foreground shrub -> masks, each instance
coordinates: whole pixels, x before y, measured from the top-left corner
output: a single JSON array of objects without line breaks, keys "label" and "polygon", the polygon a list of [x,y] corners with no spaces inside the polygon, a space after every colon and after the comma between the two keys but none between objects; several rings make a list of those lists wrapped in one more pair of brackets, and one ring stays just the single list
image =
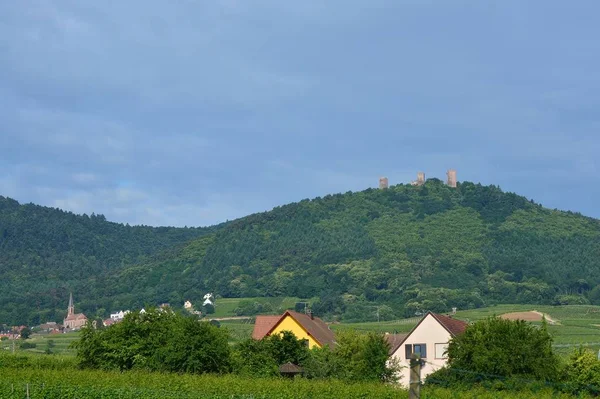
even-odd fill
[{"label": "foreground shrub", "polygon": [[478,322],[468,327],[464,333],[451,340],[448,347],[448,363],[447,367],[428,376],[426,383],[434,384],[457,385],[467,383],[474,383],[486,381],[505,380],[509,378],[546,381],[557,381],[559,377],[559,359],[552,349],[552,338],[547,331],[545,322],[540,328],[521,320],[514,321],[493,317]]},{"label": "foreground shrub", "polygon": [[241,342],[235,347],[234,354],[234,368],[237,373],[246,375],[267,376],[275,376],[279,375],[279,366],[289,362],[303,367],[310,355],[306,339],[299,340],[291,331],[284,331],[280,334],[275,334],[267,337],[261,340],[248,339]]},{"label": "foreground shrub", "polygon": [[97,330],[90,325],[82,330],[79,341],[73,344],[77,351],[77,357],[80,367],[123,371],[133,369],[142,369],[154,371],[201,373],[213,372],[220,373],[231,371],[231,352],[228,342],[228,332],[207,322],[200,322],[194,317],[177,314],[170,311],[151,309],[144,313],[134,312],[127,315],[123,321],[105,329]]},{"label": "foreground shrub", "polygon": [[587,392],[596,395],[600,395],[600,362],[594,352],[580,348],[574,351],[570,356],[564,371],[564,378],[566,382],[564,390],[574,393]]}]

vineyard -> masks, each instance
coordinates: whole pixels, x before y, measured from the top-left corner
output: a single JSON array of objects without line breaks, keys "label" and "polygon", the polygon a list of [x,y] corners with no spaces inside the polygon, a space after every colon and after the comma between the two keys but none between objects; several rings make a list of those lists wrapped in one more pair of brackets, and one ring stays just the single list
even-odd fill
[{"label": "vineyard", "polygon": [[[370,398],[374,399],[395,398],[408,398],[407,391],[391,386],[375,383],[362,383],[350,384],[334,380],[324,381],[278,378],[266,379],[235,376],[162,374],[158,373],[130,372],[124,373],[100,371],[62,370],[1,369],[2,379],[0,383],[0,397],[4,399],[42,398],[47,399],[129,399],[139,398],[156,399],[227,398],[232,399],[337,398]],[[422,395],[423,399],[472,398],[484,399],[509,398],[521,399],[572,398],[568,395],[555,393],[551,390],[498,392],[477,388],[461,391],[438,388],[423,388]]]}]

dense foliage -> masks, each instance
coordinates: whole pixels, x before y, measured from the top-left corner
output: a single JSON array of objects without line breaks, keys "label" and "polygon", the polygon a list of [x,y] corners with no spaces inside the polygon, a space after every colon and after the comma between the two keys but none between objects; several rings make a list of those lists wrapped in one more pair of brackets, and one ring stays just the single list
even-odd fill
[{"label": "dense foliage", "polygon": [[[12,199],[0,196],[0,304],[0,322],[12,325],[23,324],[35,325],[47,321],[59,321],[65,315],[69,292],[73,292],[77,301],[78,311],[84,311],[89,315],[99,312],[103,317],[111,309],[118,309],[121,304],[110,296],[115,292],[107,278],[128,266],[136,263],[151,255],[173,248],[212,231],[211,229],[132,226],[109,222],[101,215],[78,215],[56,209],[29,204],[22,205]],[[155,299],[167,302],[169,297],[165,295]],[[124,293],[123,287],[117,287],[117,291]],[[154,299],[150,294],[147,298]]]},{"label": "dense foliage", "polygon": [[600,222],[577,214],[546,209],[515,194],[502,192],[498,187],[464,183],[453,189],[432,178],[423,186],[398,185],[385,190],[369,189],[361,192],[331,195],[280,207],[231,222],[210,236],[201,238],[170,254],[169,259],[156,259],[135,267],[140,279],[136,286],[136,291],[153,284],[145,271],[172,271],[175,278],[185,271],[186,279],[173,284],[173,289],[185,296],[196,297],[207,290],[225,297],[291,296],[303,298],[319,297],[313,308],[321,316],[341,315],[346,320],[385,320],[429,310],[442,312],[454,307],[464,309],[504,302],[562,304],[600,302]]},{"label": "dense foliage", "polygon": [[338,334],[337,344],[331,348],[309,350],[307,341],[298,339],[292,332],[286,331],[258,341],[249,338],[231,348],[228,343],[229,334],[227,329],[218,327],[213,324],[167,310],[149,309],[146,313],[134,312],[127,315],[123,321],[107,328],[96,329],[90,324],[81,331],[80,339],[73,344],[77,350],[78,365],[82,368],[125,371],[130,370],[195,373],[232,373],[260,377],[280,376],[279,366],[289,363],[302,367],[307,378],[332,378],[350,381],[393,381],[396,367],[387,363],[389,346],[383,335],[375,333],[361,335],[351,330]]},{"label": "dense foliage", "polygon": [[[226,297],[262,297],[287,296],[320,299],[313,306],[321,316],[341,316],[346,320],[384,320],[428,310],[446,311],[453,307],[464,309],[505,302],[559,304],[600,303],[600,222],[577,214],[546,209],[522,197],[501,191],[498,187],[467,183],[451,188],[432,178],[423,186],[397,185],[384,190],[367,189],[361,192],[329,195],[280,207],[209,229],[178,229],[123,226],[105,221],[102,216],[79,216],[48,208],[25,205],[0,197],[0,301],[7,306],[0,307],[0,322],[12,323],[58,320],[63,316],[68,290],[74,290],[78,310],[104,317],[110,311],[166,302],[179,306],[185,300],[199,301],[207,291]],[[238,309],[240,314],[251,314],[257,311],[250,306]]]},{"label": "dense foliage", "polygon": [[238,375],[195,375],[133,371],[122,373],[114,371],[88,370],[64,370],[0,369],[0,397],[4,399],[24,399],[28,388],[31,398],[59,399],[207,399],[282,399],[287,398],[310,399],[331,399],[336,398],[359,399],[367,398],[378,399],[390,399],[407,398],[407,392],[401,391],[392,386],[378,383],[350,383],[333,380],[319,381],[303,379],[243,377]]},{"label": "dense foliage", "polygon": [[[28,390],[31,398],[62,399],[104,399],[108,398],[131,399],[143,398],[150,399],[200,399],[238,399],[259,398],[263,399],[302,398],[318,399],[333,398],[346,398],[399,399],[408,397],[408,392],[388,384],[374,383],[351,383],[329,379],[321,380],[246,377],[238,375],[198,375],[163,373],[151,373],[139,371],[122,372],[94,370],[78,370],[55,356],[36,356],[36,360],[30,360],[26,367],[6,364],[3,360],[11,356],[0,354],[0,397],[8,399],[24,399]],[[426,386],[421,390],[423,399],[442,399],[453,398],[476,399],[536,399],[556,398],[568,399],[574,396],[558,393],[550,387],[545,388],[498,391],[472,386],[467,389],[445,388]],[[43,359],[46,364],[40,365],[37,359]],[[16,360],[23,358],[12,356]],[[587,396],[576,396],[581,399]]]},{"label": "dense foliage", "polygon": [[548,332],[544,322],[540,328],[522,320],[506,320],[495,316],[479,321],[468,327],[464,333],[452,339],[448,347],[448,363],[446,368],[430,375],[428,381],[433,382],[445,380],[468,383],[510,378],[529,379],[539,381],[558,381],[560,365],[558,356],[552,350],[552,338]]},{"label": "dense foliage", "polygon": [[80,340],[74,343],[77,349],[77,356],[80,367],[122,371],[134,369],[157,371],[197,373],[222,373],[231,371],[231,353],[228,341],[228,333],[208,322],[200,322],[195,317],[176,314],[169,309],[165,310],[152,308],[145,313],[133,312],[125,316],[123,321],[105,329],[95,329],[90,324],[82,330]]},{"label": "dense foliage", "polygon": [[466,332],[452,339],[449,344],[447,365],[426,377],[426,386],[444,386],[455,391],[479,387],[495,391],[504,391],[515,392],[520,390],[539,391],[551,389],[559,396],[559,392],[571,394],[581,397],[588,395],[596,396],[600,394],[600,360],[595,352],[581,347],[574,350],[568,358],[561,359],[552,349],[552,341],[545,322],[538,326],[522,321],[505,320],[500,318],[491,317],[479,321],[467,328]]}]

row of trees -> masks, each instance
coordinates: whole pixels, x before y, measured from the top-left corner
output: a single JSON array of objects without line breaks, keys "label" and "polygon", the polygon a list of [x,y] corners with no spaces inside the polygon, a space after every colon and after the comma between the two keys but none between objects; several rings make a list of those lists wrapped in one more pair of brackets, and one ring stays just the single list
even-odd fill
[{"label": "row of trees", "polygon": [[279,375],[279,366],[290,362],[303,368],[305,376],[309,378],[334,378],[355,381],[392,381],[397,368],[387,363],[389,346],[382,335],[373,333],[362,335],[350,331],[341,333],[334,348],[308,349],[307,341],[297,339],[290,331],[258,341],[248,339],[230,347],[228,330],[190,316],[186,316],[167,310],[150,309],[144,314],[134,312],[127,315],[123,321],[106,329],[96,329],[89,325],[81,331],[81,339],[74,344],[77,349],[77,358],[80,367],[119,371],[136,370],[195,373],[233,373],[262,377]]}]

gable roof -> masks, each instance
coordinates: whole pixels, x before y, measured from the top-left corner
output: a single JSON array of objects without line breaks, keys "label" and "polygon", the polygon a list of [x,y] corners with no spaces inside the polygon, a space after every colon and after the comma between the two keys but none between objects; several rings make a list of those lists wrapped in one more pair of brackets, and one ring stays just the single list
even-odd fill
[{"label": "gable roof", "polygon": [[390,347],[388,353],[390,355],[392,355],[399,347],[408,335],[409,334],[387,334],[384,336]]},{"label": "gable roof", "polygon": [[87,317],[82,313],[78,313],[80,314],[71,314],[67,316],[64,320],[66,321],[75,320],[87,320]]},{"label": "gable roof", "polygon": [[451,336],[454,337],[464,332],[468,326],[468,323],[461,320],[455,319],[451,317],[431,312],[428,312],[417,324],[397,345],[395,349],[391,354],[395,353],[397,350],[407,338],[413,334],[413,333],[426,318],[430,315],[445,329],[446,329]]},{"label": "gable roof", "polygon": [[[335,342],[335,337],[333,331],[329,329],[326,323],[317,317],[312,317],[305,314],[296,312],[288,309],[282,316],[274,316],[278,318],[273,325],[258,339],[270,334],[285,318],[289,316],[297,322],[308,334],[310,336],[321,345],[333,345]],[[258,323],[258,316],[257,321]]]},{"label": "gable roof", "polygon": [[263,315],[256,316],[252,337],[254,339],[259,340],[265,337],[267,334],[275,325],[280,320],[281,316],[275,315],[274,316],[268,315],[267,316]]},{"label": "gable roof", "polygon": [[439,314],[431,313],[432,316],[450,333],[453,337],[460,334],[464,332],[468,325],[468,323],[460,320],[458,320],[448,316]]}]

